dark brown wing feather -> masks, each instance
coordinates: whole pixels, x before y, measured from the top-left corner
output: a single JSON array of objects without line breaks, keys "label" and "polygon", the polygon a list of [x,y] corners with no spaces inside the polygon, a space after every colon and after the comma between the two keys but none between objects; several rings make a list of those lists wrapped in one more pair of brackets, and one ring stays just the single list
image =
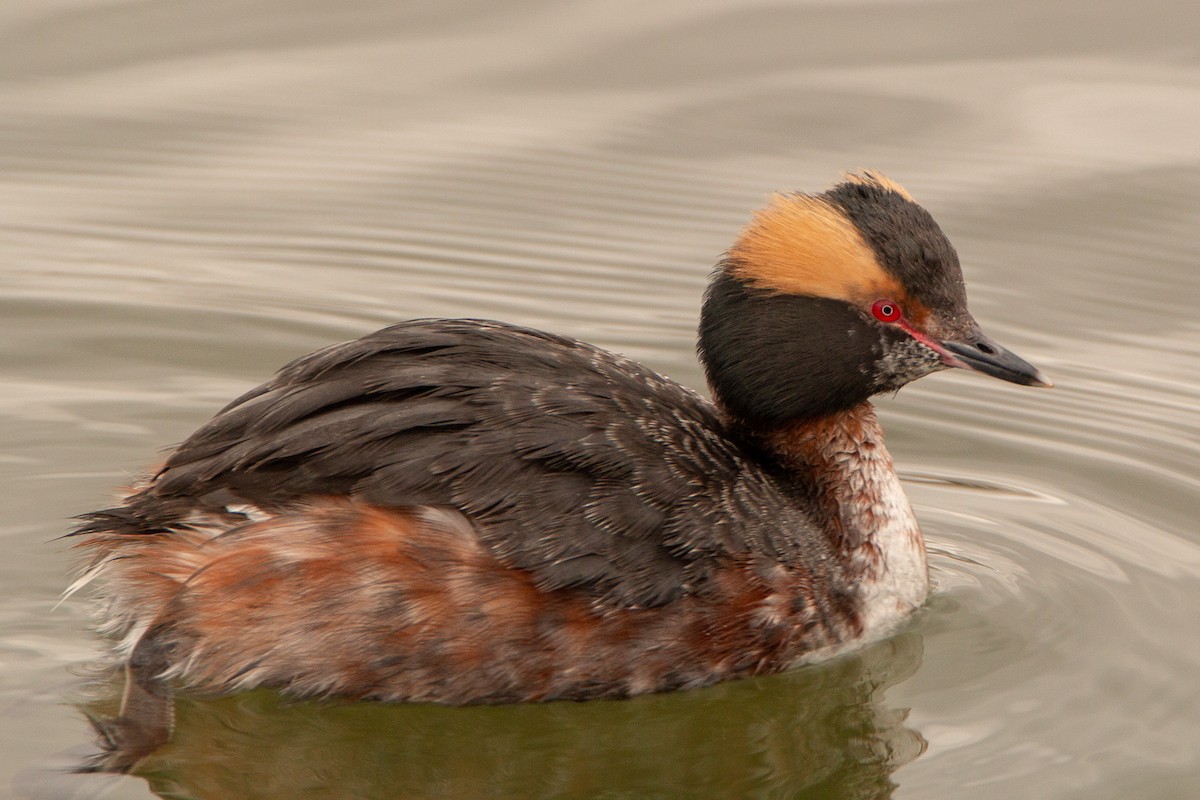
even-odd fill
[{"label": "dark brown wing feather", "polygon": [[289,364],[273,379],[230,404],[177,449],[151,484],[122,508],[91,515],[80,531],[161,532],[193,511],[245,502],[269,510],[315,495],[346,495],[381,506],[447,505],[469,516],[483,540],[503,562],[531,572],[543,588],[573,587],[622,606],[660,605],[688,592],[701,592],[716,557],[753,551],[808,566],[822,583],[826,548],[786,485],[753,464],[724,434],[713,407],[693,392],[629,360],[576,341],[501,323],[470,320],[420,320],[398,324],[357,340],[324,349]]}]

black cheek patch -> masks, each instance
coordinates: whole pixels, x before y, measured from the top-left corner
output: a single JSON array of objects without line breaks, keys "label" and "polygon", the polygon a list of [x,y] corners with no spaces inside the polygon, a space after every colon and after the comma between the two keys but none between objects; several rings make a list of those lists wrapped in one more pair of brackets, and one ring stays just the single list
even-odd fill
[{"label": "black cheek patch", "polygon": [[875,369],[882,352],[878,328],[851,305],[840,300],[771,293],[753,289],[726,274],[715,278],[709,289],[700,325],[700,349],[712,391],[728,412],[741,421],[756,425],[777,425],[791,420],[817,417],[859,405],[879,390]]}]

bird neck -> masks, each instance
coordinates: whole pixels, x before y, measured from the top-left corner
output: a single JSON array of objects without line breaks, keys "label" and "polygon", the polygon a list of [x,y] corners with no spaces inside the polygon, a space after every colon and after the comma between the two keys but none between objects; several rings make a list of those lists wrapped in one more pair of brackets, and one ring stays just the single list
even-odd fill
[{"label": "bird neck", "polygon": [[872,405],[866,401],[850,409],[807,420],[791,422],[755,435],[760,447],[787,472],[812,502],[820,523],[860,595],[865,628],[890,627],[924,602],[929,586],[925,546],[919,526],[899,480]]}]

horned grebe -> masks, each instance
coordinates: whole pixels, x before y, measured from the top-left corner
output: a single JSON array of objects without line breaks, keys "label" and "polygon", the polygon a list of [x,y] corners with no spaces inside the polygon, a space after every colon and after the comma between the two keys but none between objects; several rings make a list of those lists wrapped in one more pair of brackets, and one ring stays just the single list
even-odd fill
[{"label": "horned grebe", "polygon": [[169,730],[170,683],[225,692],[270,685],[296,695],[469,704],[628,696],[776,671],[888,633],[925,600],[929,586],[923,537],[895,473],[869,398],[942,368],[962,367],[1019,384],[1050,386],[1037,369],[983,335],[969,312],[957,255],[934,220],[900,186],[877,173],[861,172],[819,195],[781,195],[756,215],[716,269],[705,297],[698,344],[714,402],[640,365],[579,341],[499,322],[472,320],[411,320],[301,358],[219,412],[115,507],[89,514],[77,532],[92,557],[79,583],[98,578],[104,599],[101,629],[118,638],[129,667],[122,717],[99,724],[111,746],[149,747]]}]

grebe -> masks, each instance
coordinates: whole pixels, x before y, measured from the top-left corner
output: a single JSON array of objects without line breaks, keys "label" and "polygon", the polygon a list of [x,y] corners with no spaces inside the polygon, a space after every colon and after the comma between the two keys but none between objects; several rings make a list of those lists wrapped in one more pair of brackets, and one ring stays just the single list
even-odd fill
[{"label": "grebe", "polygon": [[1037,369],[983,335],[969,312],[957,254],[931,216],[899,185],[875,172],[861,172],[818,195],[781,195],[756,215],[717,267],[704,300],[698,347],[714,402],[638,364],[579,341],[490,320],[415,320],[304,356],[219,412],[115,507],[86,515],[78,531],[92,558],[79,584],[98,577],[104,591],[103,631],[119,638],[130,671],[122,720],[169,695],[168,680],[220,693],[267,685],[298,695],[469,704],[627,696],[776,671],[888,633],[925,600],[929,587],[924,543],[868,399],[938,370],[956,366],[1025,385],[1051,385]]}]

